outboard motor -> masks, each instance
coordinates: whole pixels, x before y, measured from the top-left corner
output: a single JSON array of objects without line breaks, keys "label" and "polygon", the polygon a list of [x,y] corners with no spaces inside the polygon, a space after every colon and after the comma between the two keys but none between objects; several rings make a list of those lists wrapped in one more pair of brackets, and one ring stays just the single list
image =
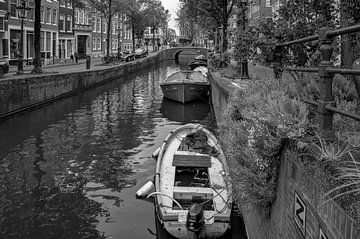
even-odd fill
[{"label": "outboard motor", "polygon": [[186,226],[187,230],[193,232],[197,233],[201,230],[205,223],[205,221],[203,207],[201,204],[195,203],[193,204],[192,204],[190,208],[187,216]]}]

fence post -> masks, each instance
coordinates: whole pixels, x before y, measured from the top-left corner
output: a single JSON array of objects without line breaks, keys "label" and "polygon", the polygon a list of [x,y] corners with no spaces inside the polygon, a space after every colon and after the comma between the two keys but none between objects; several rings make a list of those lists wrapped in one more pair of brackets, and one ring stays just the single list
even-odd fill
[{"label": "fence post", "polygon": [[330,140],[334,139],[333,118],[334,113],[324,108],[328,105],[335,106],[335,103],[333,95],[333,91],[332,87],[334,74],[327,71],[327,67],[328,68],[333,66],[333,62],[331,61],[331,57],[333,50],[332,44],[333,38],[326,35],[328,29],[324,28],[320,30],[319,38],[320,46],[320,50],[322,57],[318,67],[319,83],[320,98],[318,105],[319,117],[319,121],[320,135],[326,140]]},{"label": "fence post", "polygon": [[283,71],[281,66],[282,60],[282,46],[280,46],[276,45],[274,51],[274,57],[273,70],[275,78],[276,79],[280,79],[282,77],[282,73]]}]

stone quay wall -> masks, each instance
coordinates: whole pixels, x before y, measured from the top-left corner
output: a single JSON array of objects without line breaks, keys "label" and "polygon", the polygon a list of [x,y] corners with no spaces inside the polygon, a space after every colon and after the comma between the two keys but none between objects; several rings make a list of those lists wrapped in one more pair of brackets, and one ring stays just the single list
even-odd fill
[{"label": "stone quay wall", "polygon": [[[355,221],[333,201],[322,203],[321,198],[324,193],[315,182],[314,178],[302,169],[297,162],[301,160],[294,145],[289,143],[285,148],[281,157],[280,169],[277,184],[276,200],[272,206],[269,217],[267,217],[251,204],[242,205],[242,213],[247,233],[249,239],[303,239],[307,238],[316,239],[360,239],[360,230]],[[221,122],[229,104],[230,95],[236,90],[246,90],[247,85],[245,81],[236,80],[223,77],[218,73],[211,72],[211,86],[213,107],[218,124]]]}]

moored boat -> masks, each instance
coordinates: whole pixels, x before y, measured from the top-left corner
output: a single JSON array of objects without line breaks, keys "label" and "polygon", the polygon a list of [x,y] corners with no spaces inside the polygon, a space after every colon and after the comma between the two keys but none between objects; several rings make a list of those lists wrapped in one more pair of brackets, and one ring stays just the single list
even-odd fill
[{"label": "moored boat", "polygon": [[157,163],[155,177],[155,192],[150,193],[148,197],[155,196],[155,206],[156,226],[158,230],[163,230],[177,238],[218,238],[228,231],[230,227],[232,203],[232,187],[227,162],[224,154],[214,135],[200,124],[186,124],[172,131],[167,137],[156,154],[157,158]]},{"label": "moored boat", "polygon": [[190,67],[191,71],[192,70],[200,66],[208,67],[207,66],[207,62],[203,60],[196,60],[196,59],[192,61],[187,65]]},{"label": "moored boat", "polygon": [[163,94],[165,98],[179,102],[184,104],[191,101],[200,100],[207,100],[209,92],[210,87],[210,83],[207,77],[198,71],[188,71],[184,70],[180,71],[174,73],[167,77],[165,81],[160,84]]}]

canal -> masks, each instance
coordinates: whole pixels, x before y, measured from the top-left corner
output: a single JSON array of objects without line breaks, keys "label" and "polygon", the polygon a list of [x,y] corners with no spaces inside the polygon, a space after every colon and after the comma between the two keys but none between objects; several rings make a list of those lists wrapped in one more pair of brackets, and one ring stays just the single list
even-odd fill
[{"label": "canal", "polygon": [[0,238],[37,238],[77,238],[115,238],[134,239],[155,238],[154,209],[152,203],[135,199],[135,192],[145,183],[153,177],[156,163],[150,156],[162,142],[169,132],[180,125],[190,122],[200,123],[215,131],[216,125],[212,109],[208,102],[197,102],[183,105],[163,99],[160,84],[170,73],[178,70],[182,67],[171,62],[163,62],[159,65],[127,76],[69,98],[54,102],[43,107],[10,119],[0,122]]}]

